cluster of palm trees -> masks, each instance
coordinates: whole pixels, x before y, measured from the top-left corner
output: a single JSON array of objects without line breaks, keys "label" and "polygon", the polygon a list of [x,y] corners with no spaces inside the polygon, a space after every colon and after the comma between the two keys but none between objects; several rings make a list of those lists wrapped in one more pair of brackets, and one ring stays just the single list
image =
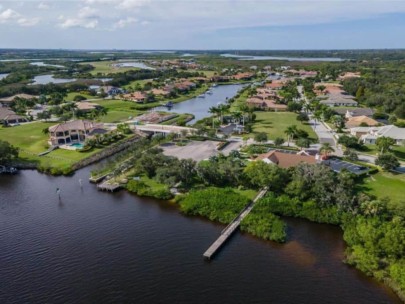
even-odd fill
[{"label": "cluster of palm trees", "polygon": [[[209,113],[213,114],[218,120],[220,124],[224,123],[223,119],[225,114],[230,114],[232,117],[234,122],[238,122],[236,123],[241,124],[244,126],[246,121],[247,120],[251,121],[252,117],[252,114],[254,110],[245,105],[239,107],[239,111],[230,111],[230,105],[228,104],[220,104],[216,107],[214,106],[209,108]],[[215,121],[214,118],[212,122],[213,124],[212,128],[215,128]]]}]

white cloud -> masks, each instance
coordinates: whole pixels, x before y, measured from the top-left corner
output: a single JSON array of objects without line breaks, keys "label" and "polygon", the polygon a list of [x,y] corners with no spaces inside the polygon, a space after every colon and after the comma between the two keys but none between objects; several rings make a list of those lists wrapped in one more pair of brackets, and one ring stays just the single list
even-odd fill
[{"label": "white cloud", "polygon": [[145,20],[141,22],[141,25],[146,26],[150,24],[150,22],[146,20]]},{"label": "white cloud", "polygon": [[17,23],[21,26],[33,26],[39,23],[40,19],[41,18],[21,18],[17,20]]},{"label": "white cloud", "polygon": [[50,5],[46,3],[42,2],[40,4],[39,2],[38,9],[42,10],[46,10],[50,8]]},{"label": "white cloud", "polygon": [[15,11],[11,9],[8,9],[0,13],[0,23],[5,23],[10,21],[14,21],[16,19],[20,17],[20,14]]},{"label": "white cloud", "polygon": [[142,7],[152,1],[150,0],[85,0],[86,3],[91,4],[102,4],[115,5],[115,7],[122,9],[131,9],[138,8]]},{"label": "white cloud", "polygon": [[59,25],[60,27],[64,29],[79,27],[90,29],[94,29],[98,26],[99,22],[100,15],[98,14],[98,10],[95,9],[90,7],[83,7],[78,11],[77,16],[76,18],[67,18],[63,16],[60,16],[59,19],[63,21]]},{"label": "white cloud", "polygon": [[135,18],[131,17],[128,17],[124,19],[121,19],[115,23],[114,22],[113,28],[116,29],[123,28],[131,24],[138,22],[139,21]]}]

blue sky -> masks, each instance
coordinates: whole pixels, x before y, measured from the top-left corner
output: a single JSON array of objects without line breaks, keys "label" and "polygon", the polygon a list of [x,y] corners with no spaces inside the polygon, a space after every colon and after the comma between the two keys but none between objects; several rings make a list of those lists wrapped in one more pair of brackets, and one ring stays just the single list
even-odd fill
[{"label": "blue sky", "polygon": [[32,0],[20,1],[12,0],[6,1],[0,0],[0,47],[9,48],[57,48],[80,49],[335,49],[358,48],[405,48],[405,1],[375,0],[329,0],[315,1],[293,0],[182,0],[64,0],[42,1]]}]

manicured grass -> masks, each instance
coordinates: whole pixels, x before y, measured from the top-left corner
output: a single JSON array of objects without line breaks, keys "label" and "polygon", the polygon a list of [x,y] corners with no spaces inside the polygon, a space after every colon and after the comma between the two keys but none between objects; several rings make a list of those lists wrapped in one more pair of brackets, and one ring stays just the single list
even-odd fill
[{"label": "manicured grass", "polygon": [[103,116],[99,118],[101,122],[113,123],[124,121],[129,119],[129,117],[133,117],[137,116],[143,112],[133,108],[137,106],[135,103],[130,101],[114,100],[98,100],[94,102],[106,108],[107,110],[107,115]]},{"label": "manicured grass", "polygon": [[52,123],[35,122],[13,127],[4,128],[0,128],[0,139],[10,142],[13,145],[33,153],[38,153],[42,152],[46,150],[47,144],[48,135],[44,134],[42,130],[56,124],[54,122]]},{"label": "manicured grass", "polygon": [[386,197],[390,198],[392,206],[398,206],[400,205],[405,206],[405,174],[396,174],[385,172],[380,172],[365,179],[362,186],[367,193],[372,194],[380,198]]},{"label": "manicured grass", "polygon": [[[394,154],[400,161],[405,161],[405,146],[399,146],[395,145],[397,146],[392,146],[390,150],[390,153]],[[368,154],[375,156],[380,152],[377,146],[375,145],[365,145],[363,149],[359,152],[363,153]]]},{"label": "manicured grass", "polygon": [[40,157],[36,154],[46,151],[49,147],[47,143],[48,135],[43,133],[42,130],[56,124],[57,123],[34,122],[18,126],[6,128],[0,128],[0,139],[7,141],[20,149],[20,158],[25,161],[38,163],[43,166],[50,167],[66,168],[74,163],[91,155],[100,150],[94,148],[92,151],[81,153],[77,151],[73,151],[58,149],[44,156]]},{"label": "manicured grass", "polygon": [[122,87],[126,89],[133,88],[138,84],[142,87],[145,86],[143,85],[149,82],[153,82],[153,79],[145,79],[143,80],[136,80],[131,82],[127,85],[126,85]]},{"label": "manicured grass", "polygon": [[292,125],[296,125],[298,129],[302,129],[308,132],[310,138],[316,139],[317,137],[315,133],[309,125],[300,122],[296,120],[297,114],[289,112],[255,112],[256,116],[256,120],[253,126],[253,133],[263,132],[267,134],[269,139],[274,139],[280,137],[286,139],[286,135],[284,132],[287,128]]},{"label": "manicured grass", "polygon": [[70,92],[72,93],[68,93],[67,97],[64,99],[67,101],[73,101],[74,97],[78,95],[80,95],[88,99],[93,99],[97,98],[97,96],[93,96],[86,94],[85,94],[78,92]]},{"label": "manicured grass", "polygon": [[241,106],[246,104],[246,101],[248,97],[249,91],[250,90],[245,90],[231,105],[230,111],[236,112],[234,111],[240,111],[240,108]]},{"label": "manicured grass", "polygon": [[116,73],[123,72],[131,70],[139,70],[139,68],[133,67],[123,67],[117,68],[119,67],[114,67],[113,64],[118,63],[120,62],[115,61],[102,61],[98,62],[87,62],[84,64],[89,64],[95,67],[95,69],[91,71],[91,74],[95,75],[99,73],[103,74]]}]

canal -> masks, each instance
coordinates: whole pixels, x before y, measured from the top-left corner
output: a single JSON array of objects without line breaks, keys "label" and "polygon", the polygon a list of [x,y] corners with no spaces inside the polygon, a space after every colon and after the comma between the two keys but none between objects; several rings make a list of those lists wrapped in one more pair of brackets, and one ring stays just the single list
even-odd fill
[{"label": "canal", "polygon": [[[202,254],[218,236],[223,226],[200,218],[183,216],[174,205],[158,200],[136,197],[124,191],[113,194],[98,192],[95,186],[84,182],[81,188],[78,179],[87,180],[91,168],[84,168],[71,177],[52,177],[32,171],[22,171],[14,176],[0,176],[0,303],[278,303],[401,303],[391,290],[342,263],[344,246],[340,229],[332,226],[316,224],[301,220],[288,220],[288,242],[282,245],[269,242],[238,232],[212,262],[203,261]],[[61,188],[61,201],[56,194],[57,187]]]},{"label": "canal", "polygon": [[231,98],[237,94],[237,92],[245,85],[239,84],[234,84],[232,85],[220,85],[211,88],[212,94],[204,94],[204,98],[198,97],[193,98],[179,103],[174,104],[172,108],[168,109],[165,107],[157,107],[156,110],[161,111],[168,111],[175,112],[180,114],[185,113],[193,114],[196,117],[187,124],[192,124],[199,120],[212,115],[209,111],[210,107],[215,107],[226,102],[227,98]]}]

